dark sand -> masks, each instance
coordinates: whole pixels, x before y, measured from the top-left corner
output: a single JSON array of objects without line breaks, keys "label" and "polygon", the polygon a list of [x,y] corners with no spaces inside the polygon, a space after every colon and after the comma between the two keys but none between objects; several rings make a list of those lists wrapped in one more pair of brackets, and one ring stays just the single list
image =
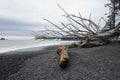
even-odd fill
[{"label": "dark sand", "polygon": [[66,68],[62,69],[60,68],[59,63],[59,58],[56,52],[56,47],[49,47],[44,50],[30,51],[21,51],[7,52],[10,54],[1,54],[0,57],[0,80],[120,80],[120,43],[113,43],[103,46],[91,48],[83,48],[69,49],[70,61],[69,65]]}]

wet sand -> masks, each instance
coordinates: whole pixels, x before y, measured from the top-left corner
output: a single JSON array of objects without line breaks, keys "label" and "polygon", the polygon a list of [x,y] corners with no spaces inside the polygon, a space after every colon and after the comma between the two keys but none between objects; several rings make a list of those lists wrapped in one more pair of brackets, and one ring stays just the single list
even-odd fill
[{"label": "wet sand", "polygon": [[70,57],[70,61],[67,67],[62,69],[59,65],[59,57],[56,52],[56,46],[50,46],[44,49],[45,50],[27,51],[18,51],[8,52],[5,54],[0,54],[0,80],[120,80],[120,43],[112,43],[107,45],[91,48],[78,48],[68,49],[68,50]]}]

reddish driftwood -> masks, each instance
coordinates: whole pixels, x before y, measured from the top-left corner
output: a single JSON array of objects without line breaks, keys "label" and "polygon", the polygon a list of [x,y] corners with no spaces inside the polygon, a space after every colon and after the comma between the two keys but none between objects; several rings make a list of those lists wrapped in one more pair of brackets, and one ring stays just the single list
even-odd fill
[{"label": "reddish driftwood", "polygon": [[65,46],[61,46],[57,48],[57,52],[59,56],[60,54],[60,62],[59,63],[61,67],[65,67],[69,60],[69,57],[67,49]]}]

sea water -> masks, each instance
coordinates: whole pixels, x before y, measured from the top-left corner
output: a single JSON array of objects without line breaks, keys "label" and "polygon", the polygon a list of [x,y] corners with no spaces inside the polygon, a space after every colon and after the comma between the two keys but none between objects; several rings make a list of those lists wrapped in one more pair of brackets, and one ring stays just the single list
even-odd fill
[{"label": "sea water", "polygon": [[21,49],[26,49],[38,47],[41,47],[41,49],[44,47],[55,45],[62,45],[74,43],[76,41],[68,41],[54,40],[0,40],[0,53],[9,52],[10,51],[21,50],[19,49],[23,50]]}]

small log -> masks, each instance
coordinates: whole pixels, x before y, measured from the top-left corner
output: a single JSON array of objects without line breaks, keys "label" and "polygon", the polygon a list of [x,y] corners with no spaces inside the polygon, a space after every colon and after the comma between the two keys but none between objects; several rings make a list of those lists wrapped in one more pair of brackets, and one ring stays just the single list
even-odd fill
[{"label": "small log", "polygon": [[60,54],[60,59],[59,63],[62,68],[66,66],[69,61],[69,57],[67,49],[65,46],[61,46],[57,48],[57,52],[59,56]]},{"label": "small log", "polygon": [[75,48],[79,47],[79,45],[75,43],[72,44],[67,47],[70,48]]}]

